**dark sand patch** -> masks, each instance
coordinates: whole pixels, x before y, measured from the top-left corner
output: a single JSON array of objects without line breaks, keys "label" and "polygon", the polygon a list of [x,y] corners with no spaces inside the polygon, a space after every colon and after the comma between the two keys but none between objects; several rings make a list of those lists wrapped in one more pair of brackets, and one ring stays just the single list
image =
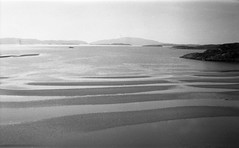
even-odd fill
[{"label": "dark sand patch", "polygon": [[52,86],[95,86],[93,85],[97,86],[101,86],[116,85],[133,85],[150,84],[171,83],[170,81],[164,80],[144,80],[140,81],[107,81],[109,82],[105,81],[97,81],[81,82],[36,82],[26,83],[29,85]]},{"label": "dark sand patch", "polygon": [[49,89],[29,90],[14,90],[4,89],[0,89],[0,94],[3,95],[7,95],[26,96],[79,96],[92,95],[111,94],[131,93],[143,92],[152,91],[156,91],[172,89],[176,86],[170,85],[165,85],[163,86],[144,86],[124,87],[116,87],[96,88],[92,88],[72,89]]},{"label": "dark sand patch", "polygon": [[140,78],[149,78],[152,76],[100,76],[96,77],[92,76],[94,77],[81,77],[84,78],[101,79],[125,79]]},{"label": "dark sand patch", "polygon": [[228,72],[226,73],[231,72],[239,72],[239,70],[221,70],[217,72],[223,72],[221,73]]},{"label": "dark sand patch", "polygon": [[[53,140],[55,141],[54,145],[62,144],[60,139],[64,140],[68,132],[76,136],[77,134],[102,130],[110,128],[121,127],[131,125],[136,125],[146,123],[151,123],[155,122],[172,120],[185,119],[197,118],[208,117],[239,117],[239,109],[231,107],[217,107],[195,106],[191,106],[189,107],[176,107],[163,109],[138,111],[125,112],[103,113],[99,113],[79,115],[68,116],[49,119],[27,123],[12,125],[4,125],[0,126],[0,145],[6,146],[7,145],[51,145]],[[70,145],[72,143],[63,143],[66,145]]]},{"label": "dark sand patch", "polygon": [[233,84],[219,85],[213,85],[209,84],[211,85],[187,85],[189,86],[203,88],[213,88],[228,89],[239,89],[239,84]]},{"label": "dark sand patch", "polygon": [[62,99],[57,99],[43,100],[35,101],[13,102],[1,102],[1,107],[4,108],[17,108],[38,107],[42,107],[70,105],[86,105],[107,104],[115,104],[126,103],[141,102],[152,101],[167,100],[194,99],[213,99],[234,100],[238,100],[238,98],[239,92],[221,92],[217,93],[199,92],[194,92],[190,93],[189,92],[185,93],[181,93],[159,94],[151,94],[123,95],[101,96],[78,97],[69,97]]},{"label": "dark sand patch", "polygon": [[11,55],[8,55],[4,56],[0,56],[0,58],[6,58],[13,57]]},{"label": "dark sand patch", "polygon": [[10,77],[0,77],[0,79],[8,79]]},{"label": "dark sand patch", "polygon": [[233,79],[221,78],[222,79],[218,78],[214,79],[209,78],[205,79],[207,78],[200,78],[202,79],[199,78],[197,79],[193,79],[181,80],[179,81],[186,82],[193,82],[191,83],[200,82],[206,82],[221,83],[239,83],[239,78],[231,78]]},{"label": "dark sand patch", "polygon": [[19,55],[18,57],[22,57],[31,56],[39,56],[41,54],[21,54],[23,55]]},{"label": "dark sand patch", "polygon": [[238,77],[239,75],[239,73],[231,74],[225,73],[227,74],[198,74],[193,76],[207,77],[229,77],[227,78],[232,77]]},{"label": "dark sand patch", "polygon": [[238,95],[239,97],[239,91],[229,91],[225,92],[220,92],[226,95],[234,96],[235,97],[230,97],[224,99],[226,100],[238,100],[239,99]]},{"label": "dark sand patch", "polygon": [[[239,70],[215,70],[217,71],[213,70],[201,70],[201,72],[210,72],[215,73],[215,72],[219,73],[217,72],[222,73],[226,73],[239,72]],[[237,63],[233,63],[236,64],[237,66]]]},{"label": "dark sand patch", "polygon": [[41,54],[24,54],[20,55],[6,55],[0,56],[0,58],[5,58],[16,57],[20,57],[33,56],[39,56]]}]

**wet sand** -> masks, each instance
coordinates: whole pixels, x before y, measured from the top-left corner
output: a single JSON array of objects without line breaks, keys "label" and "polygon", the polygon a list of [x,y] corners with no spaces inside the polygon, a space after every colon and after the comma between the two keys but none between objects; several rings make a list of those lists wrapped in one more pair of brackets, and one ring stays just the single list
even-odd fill
[{"label": "wet sand", "polygon": [[220,83],[239,83],[239,78],[229,78],[231,79],[224,78],[220,79],[214,78],[215,79],[206,78],[208,79],[204,78],[197,78],[193,79],[181,80],[183,82],[193,82],[191,83],[200,82],[205,82]]},{"label": "wet sand", "polygon": [[226,77],[224,78],[230,77],[234,77],[238,78],[239,77],[239,73],[227,73],[229,74],[222,73],[224,74],[218,73],[215,73],[211,74],[197,74],[193,76],[207,77],[212,77],[210,78],[216,77],[214,78],[219,77]]},{"label": "wet sand", "polygon": [[25,57],[34,56],[38,56],[41,54],[23,54],[21,55],[0,55],[0,58],[7,58],[14,57],[12,58],[19,57]]},{"label": "wet sand", "polygon": [[[0,84],[0,146],[15,147],[32,147],[36,146],[57,147],[148,147],[201,147],[205,148],[224,147],[239,147],[239,114],[238,89],[239,83],[237,65],[210,63],[191,61],[178,58],[183,52],[179,50],[175,50],[140,47],[94,47],[75,47],[71,50],[60,47],[48,47],[43,50],[41,46],[36,49],[27,49],[30,51],[5,51],[5,55],[19,55],[26,58],[1,58],[1,67],[5,71],[1,71]],[[42,56],[30,57],[24,53],[34,53],[38,52]]]},{"label": "wet sand", "polygon": [[239,84],[225,84],[227,85],[219,84],[221,85],[217,84],[219,85],[209,84],[211,85],[187,85],[190,86],[202,88],[214,88],[229,89],[239,89]]},{"label": "wet sand", "polygon": [[95,77],[94,76],[88,77],[81,77],[83,78],[98,79],[128,79],[143,78],[149,78],[151,77],[146,75],[144,76],[140,76],[134,75],[136,76],[130,75],[132,76],[111,76],[113,77],[108,76],[100,77],[101,76]]},{"label": "wet sand", "polygon": [[[39,107],[60,106],[65,105],[63,106],[70,105],[87,105],[108,104],[119,104],[124,103],[143,102],[150,101],[171,100],[186,100],[205,99],[211,99],[232,100],[238,100],[239,98],[238,99],[239,92],[229,92],[209,93],[205,92],[191,93],[187,92],[185,93],[181,93],[159,94],[136,94],[132,95],[128,94],[124,95],[119,95],[101,96],[97,96],[75,97],[69,97],[62,99],[50,99],[46,100],[30,101],[23,101],[21,102],[17,101],[5,102],[1,102],[1,107],[4,108],[20,108]],[[220,94],[220,97],[218,97],[218,94]]]},{"label": "wet sand", "polygon": [[[126,80],[120,81],[98,81],[74,82],[37,82],[39,83],[35,82],[36,83],[32,82],[28,83],[28,85],[45,86],[104,86],[125,85],[133,85],[150,84],[160,84],[171,83],[170,81],[164,80],[158,80],[152,79],[154,80],[148,80],[132,81],[124,81]],[[104,78],[103,79],[113,79],[108,77]],[[102,77],[100,78],[101,80],[102,78]],[[127,79],[129,78],[128,76]],[[114,78],[115,80],[115,77]]]},{"label": "wet sand", "polygon": [[[58,140],[65,138],[65,134],[71,134],[76,136],[81,133],[90,132],[111,128],[119,127],[124,126],[163,121],[182,119],[196,118],[209,117],[239,117],[239,109],[231,107],[214,107],[196,106],[198,107],[193,106],[191,107],[176,107],[163,109],[153,110],[139,111],[127,112],[105,113],[87,114],[81,115],[77,115],[55,118],[38,121],[27,123],[12,125],[5,125],[0,127],[0,133],[1,137],[0,141],[0,145],[33,145],[38,146],[51,145],[51,141],[58,141],[58,144],[62,143]],[[97,146],[97,143],[94,143],[94,146]],[[82,144],[77,142],[76,144]],[[90,143],[87,144],[91,145]]]},{"label": "wet sand", "polygon": [[99,113],[120,112],[139,111],[157,109],[161,109],[175,107],[205,106],[210,107],[239,107],[234,101],[223,100],[201,99],[194,99],[192,100],[166,100],[154,101],[140,102],[136,102],[119,104],[115,104],[81,105],[69,105],[42,107],[36,107],[14,108],[1,108],[1,113],[2,117],[0,123],[0,125],[11,124],[18,124],[26,122],[36,121],[44,119],[48,119],[57,117],[75,115],[86,114]]},{"label": "wet sand", "polygon": [[166,85],[164,86],[144,86],[124,87],[114,87],[96,88],[92,88],[72,89],[48,89],[28,90],[16,90],[4,89],[0,89],[0,94],[3,95],[8,95],[27,96],[77,96],[94,95],[107,94],[128,93],[132,93],[148,91],[154,91],[165,90],[175,87],[170,85]]}]

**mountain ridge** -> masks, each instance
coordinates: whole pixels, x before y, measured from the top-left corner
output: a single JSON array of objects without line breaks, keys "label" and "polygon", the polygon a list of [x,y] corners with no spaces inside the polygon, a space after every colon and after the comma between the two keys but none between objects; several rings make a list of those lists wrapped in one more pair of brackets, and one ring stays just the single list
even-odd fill
[{"label": "mountain ridge", "polygon": [[92,42],[90,42],[90,44],[95,45],[112,45],[117,44],[115,45],[119,44],[132,45],[158,45],[163,43],[153,40],[147,39],[135,37],[120,37],[122,38],[118,38],[108,39],[100,40]]},{"label": "mountain ridge", "polygon": [[87,44],[87,42],[79,40],[44,40],[32,39],[28,38],[30,39],[20,38],[0,38],[0,44],[12,44],[17,45],[15,44],[20,45],[29,45],[40,44],[57,45],[72,45]]}]

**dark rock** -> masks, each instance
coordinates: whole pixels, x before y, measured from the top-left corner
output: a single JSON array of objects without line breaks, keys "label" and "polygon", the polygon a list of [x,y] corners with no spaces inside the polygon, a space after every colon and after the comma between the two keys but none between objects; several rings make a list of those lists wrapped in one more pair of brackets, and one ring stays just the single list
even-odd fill
[{"label": "dark rock", "polygon": [[172,48],[177,49],[189,49],[202,50],[209,49],[213,50],[214,49],[218,49],[219,45],[215,44],[209,44],[205,45],[173,45]]},{"label": "dark rock", "polygon": [[187,54],[181,57],[182,58],[191,59],[207,61],[213,61],[230,62],[239,62],[239,43],[228,43],[230,44],[225,44],[219,45],[217,49],[209,49],[205,51],[202,53],[193,53]]},{"label": "dark rock", "polygon": [[239,43],[230,43],[228,44],[223,44],[219,46],[219,49],[224,50],[232,50],[233,51],[237,49],[237,53],[239,49]]}]

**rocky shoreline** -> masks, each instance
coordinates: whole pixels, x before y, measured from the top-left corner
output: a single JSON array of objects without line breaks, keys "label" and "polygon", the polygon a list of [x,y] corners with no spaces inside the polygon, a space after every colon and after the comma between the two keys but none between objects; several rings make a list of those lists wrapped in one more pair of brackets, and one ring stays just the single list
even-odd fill
[{"label": "rocky shoreline", "polygon": [[190,59],[206,61],[211,61],[228,62],[239,62],[239,43],[230,43],[226,44],[223,44],[219,45],[217,49],[208,49],[205,51],[201,53],[191,53],[181,56],[180,58]]}]

